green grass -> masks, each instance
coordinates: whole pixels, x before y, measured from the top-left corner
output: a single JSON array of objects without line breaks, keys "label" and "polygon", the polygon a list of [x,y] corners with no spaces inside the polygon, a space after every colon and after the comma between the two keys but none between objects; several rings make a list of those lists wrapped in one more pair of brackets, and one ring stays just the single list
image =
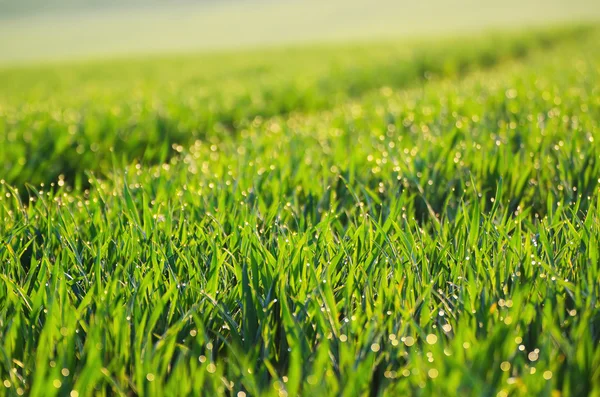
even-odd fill
[{"label": "green grass", "polygon": [[1,71],[3,86],[0,96],[0,159],[3,169],[0,197],[0,378],[7,394],[78,395],[322,395],[594,395],[600,392],[600,44],[599,28],[554,29],[481,38],[462,38],[442,43],[386,44],[247,54],[237,60],[234,55],[71,65]]},{"label": "green grass", "polygon": [[256,117],[266,118],[292,112],[312,112],[329,108],[385,85],[395,88],[420,85],[428,78],[459,77],[474,69],[489,68],[508,59],[523,58],[534,50],[548,49],[564,40],[586,37],[590,29],[569,27],[528,32],[496,33],[482,37],[449,39],[439,42],[395,42],[353,45],[338,48],[330,46],[269,51],[135,61],[102,62],[0,70],[0,80],[6,82],[0,94],[0,166],[7,170],[3,178],[10,184],[49,183],[61,176],[73,182],[88,169],[104,174],[113,168],[113,155],[131,162],[158,163],[168,159],[175,152],[173,145],[188,146],[197,139],[219,140],[250,126]]}]

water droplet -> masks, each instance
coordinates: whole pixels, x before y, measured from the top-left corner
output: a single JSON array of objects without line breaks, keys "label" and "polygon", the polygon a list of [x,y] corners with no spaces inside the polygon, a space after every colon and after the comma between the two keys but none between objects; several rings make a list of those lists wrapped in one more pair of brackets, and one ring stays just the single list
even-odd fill
[{"label": "water droplet", "polygon": [[434,334],[429,334],[428,336],[427,334],[426,340],[428,344],[432,345],[437,343],[438,337]]}]

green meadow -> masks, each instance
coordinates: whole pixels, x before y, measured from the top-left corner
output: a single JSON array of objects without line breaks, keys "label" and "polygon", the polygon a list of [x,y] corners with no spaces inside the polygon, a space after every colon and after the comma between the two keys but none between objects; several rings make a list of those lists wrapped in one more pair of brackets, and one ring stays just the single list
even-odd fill
[{"label": "green meadow", "polygon": [[600,27],[596,24],[564,24],[430,38],[362,40],[353,42],[87,60],[4,65],[0,74],[0,395],[63,396],[137,396],[180,395],[272,396],[323,395],[358,396],[600,396]]}]

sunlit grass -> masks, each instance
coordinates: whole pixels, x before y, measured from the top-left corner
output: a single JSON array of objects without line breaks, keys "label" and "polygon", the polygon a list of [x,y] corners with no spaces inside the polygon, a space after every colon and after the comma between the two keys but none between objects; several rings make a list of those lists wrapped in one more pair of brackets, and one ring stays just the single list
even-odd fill
[{"label": "sunlit grass", "polygon": [[[195,76],[192,69],[180,74],[175,65],[163,64],[155,76],[148,65],[140,93],[126,79],[103,90],[81,65],[73,82],[56,83],[60,88],[48,104],[36,97],[2,95],[2,160],[6,176],[0,187],[0,280],[0,378],[7,393],[38,395],[315,395],[587,395],[598,391],[600,323],[600,194],[599,189],[600,51],[598,31],[590,28],[560,40],[550,32],[508,37],[498,42],[480,40],[444,47],[428,44],[398,64],[400,72],[380,58],[347,58],[338,75],[309,61],[305,72],[274,70],[271,91],[264,91],[242,64],[230,82],[242,95],[207,80],[187,90],[183,87]],[[161,131],[147,93],[164,94],[170,128]],[[212,105],[213,94],[190,108],[195,88],[222,95],[225,104]],[[84,114],[74,134],[69,133],[69,112]],[[261,95],[273,97],[238,105],[246,93]],[[135,101],[145,104],[132,123]],[[93,130],[87,122],[106,123],[105,129]],[[33,157],[22,153],[50,144]],[[162,145],[160,154],[153,153],[152,142]],[[52,90],[52,81],[39,88]]]}]

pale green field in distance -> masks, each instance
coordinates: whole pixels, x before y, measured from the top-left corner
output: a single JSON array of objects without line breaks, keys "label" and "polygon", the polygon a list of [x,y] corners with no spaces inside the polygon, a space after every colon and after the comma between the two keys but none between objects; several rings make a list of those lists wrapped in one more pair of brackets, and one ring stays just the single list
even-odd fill
[{"label": "pale green field in distance", "polygon": [[[365,0],[302,1],[294,0],[277,2],[273,1],[179,2],[168,5],[151,2],[143,6],[132,0],[107,7],[95,2],[93,8],[73,7],[74,2],[45,2],[44,12],[28,12],[20,5],[16,14],[5,4],[3,19],[0,7],[0,62],[23,62],[29,60],[46,60],[169,52],[281,45],[303,42],[326,41],[343,41],[378,37],[391,38],[402,36],[420,37],[458,32],[470,32],[502,27],[530,26],[553,22],[597,19],[600,15],[600,3],[593,0],[519,0],[496,1],[486,0],[428,1],[382,0],[374,2]],[[29,1],[33,10],[33,4],[44,4],[37,1]]]}]

